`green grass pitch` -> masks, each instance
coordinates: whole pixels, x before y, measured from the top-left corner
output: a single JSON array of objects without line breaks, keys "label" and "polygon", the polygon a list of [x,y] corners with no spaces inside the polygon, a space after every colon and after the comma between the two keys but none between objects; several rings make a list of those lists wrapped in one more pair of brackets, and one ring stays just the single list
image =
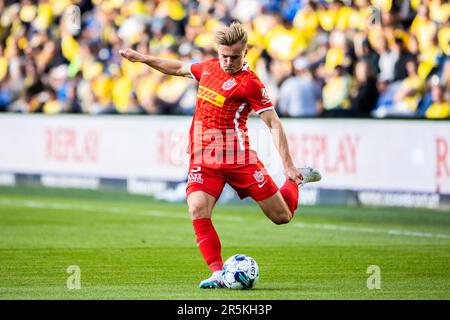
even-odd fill
[{"label": "green grass pitch", "polygon": [[[197,299],[277,299],[450,299],[450,212],[421,209],[357,208],[325,206],[302,206],[294,220],[288,225],[275,226],[262,214],[256,204],[217,205],[212,217],[222,242],[223,260],[236,253],[250,254],[258,262],[261,276],[256,287],[250,290],[201,290],[197,288],[200,281],[210,274],[196,246],[193,230],[185,204],[170,204],[156,201],[151,198],[104,191],[87,191],[2,187],[0,191],[0,299],[165,299],[174,300]],[[368,289],[368,268],[374,264],[380,268],[380,289]],[[81,288],[69,289],[67,285],[73,275],[67,272],[69,266],[79,266]]]}]

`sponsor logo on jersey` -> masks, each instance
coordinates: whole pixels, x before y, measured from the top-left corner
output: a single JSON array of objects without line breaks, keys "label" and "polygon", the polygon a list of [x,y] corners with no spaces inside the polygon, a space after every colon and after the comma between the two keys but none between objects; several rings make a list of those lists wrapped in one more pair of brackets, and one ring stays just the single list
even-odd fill
[{"label": "sponsor logo on jersey", "polygon": [[219,107],[223,106],[226,99],[227,98],[214,91],[203,86],[199,86],[198,93],[197,95],[199,98],[209,102]]},{"label": "sponsor logo on jersey", "polygon": [[223,83],[222,88],[222,89],[227,91],[234,87],[237,83],[235,79],[233,78],[230,79]]},{"label": "sponsor logo on jersey", "polygon": [[198,183],[203,184],[202,174],[200,173],[189,173],[188,178],[188,183]]}]

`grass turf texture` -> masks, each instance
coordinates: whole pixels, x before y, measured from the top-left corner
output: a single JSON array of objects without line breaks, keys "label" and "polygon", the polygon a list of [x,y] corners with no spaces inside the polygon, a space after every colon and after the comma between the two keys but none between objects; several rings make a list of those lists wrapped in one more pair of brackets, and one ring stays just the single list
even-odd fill
[{"label": "grass turf texture", "polygon": [[[423,209],[357,208],[322,206],[302,206],[291,224],[276,226],[263,216],[256,204],[216,205],[213,220],[222,242],[223,260],[236,253],[245,253],[255,258],[260,268],[260,279],[256,287],[246,291],[222,290],[201,290],[197,288],[200,281],[209,276],[209,272],[197,248],[192,227],[185,204],[171,204],[155,201],[148,197],[110,192],[23,188],[0,188],[0,299],[215,299],[450,299],[450,213]],[[381,290],[367,289],[367,269],[372,264],[381,268]],[[66,285],[69,274],[66,269],[72,265],[80,266],[81,273],[81,290],[69,290]]]}]

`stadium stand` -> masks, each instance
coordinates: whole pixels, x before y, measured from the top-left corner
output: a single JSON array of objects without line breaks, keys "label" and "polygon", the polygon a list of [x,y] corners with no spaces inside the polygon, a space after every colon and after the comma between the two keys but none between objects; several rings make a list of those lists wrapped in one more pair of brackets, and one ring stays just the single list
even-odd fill
[{"label": "stadium stand", "polygon": [[[131,0],[68,0],[16,1],[0,0],[0,111],[28,113],[149,114],[193,114],[197,84],[191,79],[165,76],[143,65],[134,64],[119,58],[118,49],[131,47],[144,53],[195,62],[214,57],[213,33],[220,26],[239,19],[249,31],[248,62],[266,84],[269,94],[283,116],[369,117],[450,118],[450,2],[443,0],[304,0],[298,1],[258,0],[157,0],[153,1]],[[299,99],[296,95],[313,87],[314,94]],[[80,13],[79,26],[77,20],[76,12]]]}]

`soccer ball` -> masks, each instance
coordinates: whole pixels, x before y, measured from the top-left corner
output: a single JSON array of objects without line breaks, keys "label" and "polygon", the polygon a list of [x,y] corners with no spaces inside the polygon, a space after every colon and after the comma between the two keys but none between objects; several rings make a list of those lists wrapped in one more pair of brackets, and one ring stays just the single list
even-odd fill
[{"label": "soccer ball", "polygon": [[227,259],[224,264],[222,270],[223,283],[227,288],[236,289],[248,289],[254,287],[258,280],[259,276],[259,268],[255,260],[251,257],[247,255],[243,254],[236,254]]}]

